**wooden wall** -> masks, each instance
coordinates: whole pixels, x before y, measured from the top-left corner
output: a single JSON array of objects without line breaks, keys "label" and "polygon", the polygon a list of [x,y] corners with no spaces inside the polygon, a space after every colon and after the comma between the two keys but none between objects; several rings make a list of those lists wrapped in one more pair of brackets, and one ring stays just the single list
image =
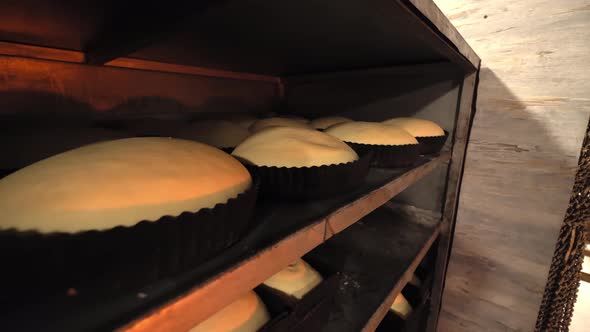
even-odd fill
[{"label": "wooden wall", "polygon": [[568,201],[582,140],[590,110],[590,0],[530,0],[526,1],[434,0],[482,59],[476,117],[472,129],[460,198],[458,216],[439,324],[439,331],[532,331],[534,326],[558,232]]},{"label": "wooden wall", "polygon": [[89,128],[101,123],[105,124],[113,120],[147,117],[187,119],[192,118],[226,118],[229,114],[254,113],[263,114],[274,109],[280,99],[278,82],[221,77],[130,69],[109,66],[103,67],[11,56],[0,56],[0,152],[0,176],[55,154],[98,141],[126,137],[126,133]]},{"label": "wooden wall", "polygon": [[78,64],[10,56],[0,56],[0,120],[5,116],[13,114],[36,113],[35,119],[43,118],[43,115],[63,113],[70,117],[79,117],[85,114],[105,114],[118,112],[133,111],[136,115],[160,113],[169,115],[188,113],[220,113],[269,112],[278,101],[278,83],[267,81],[244,80],[131,69],[114,67],[97,67]]}]

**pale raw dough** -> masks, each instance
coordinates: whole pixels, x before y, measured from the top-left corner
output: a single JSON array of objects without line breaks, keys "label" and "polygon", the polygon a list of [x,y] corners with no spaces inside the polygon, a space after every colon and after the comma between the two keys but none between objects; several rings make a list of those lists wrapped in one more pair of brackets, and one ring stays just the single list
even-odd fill
[{"label": "pale raw dough", "polygon": [[234,114],[230,115],[226,116],[228,117],[224,117],[224,120],[232,122],[237,124],[248,129],[254,122],[258,120],[256,116],[248,114]]},{"label": "pale raw dough", "polygon": [[381,122],[387,125],[391,125],[402,128],[408,132],[415,137],[425,137],[444,136],[445,134],[443,129],[439,125],[434,122],[427,120],[416,118],[411,118],[408,117],[404,118],[394,118]]},{"label": "pale raw dough", "polygon": [[98,128],[67,127],[63,128],[34,128],[1,133],[0,138],[0,169],[19,169],[57,154],[90,144],[104,141],[129,137],[127,134]]},{"label": "pale raw dough", "polygon": [[399,316],[404,319],[407,319],[412,312],[412,308],[411,306],[405,297],[401,294],[399,294],[394,301],[394,302],[391,307],[390,310]]},{"label": "pale raw dough", "polygon": [[186,139],[194,140],[220,148],[232,148],[236,146],[246,139],[250,134],[248,129],[235,123],[221,120],[210,120],[191,123],[177,133],[176,137]]},{"label": "pale raw dough", "polygon": [[304,261],[301,259],[298,260],[290,264],[284,269],[271,277],[264,282],[264,285],[294,297],[300,299],[322,282],[323,279],[320,274]]},{"label": "pale raw dough", "polygon": [[274,127],[289,127],[306,128],[311,129],[311,127],[306,123],[300,120],[287,118],[274,117],[272,118],[260,119],[253,123],[249,128],[251,132],[255,133],[267,128]]},{"label": "pale raw dough", "polygon": [[350,119],[345,117],[335,116],[331,116],[329,117],[324,117],[315,119],[311,121],[311,126],[316,129],[322,129],[322,130],[334,125],[347,122],[351,122],[354,121]]},{"label": "pale raw dough", "polygon": [[266,324],[270,320],[270,316],[264,304],[254,292],[250,291],[246,295],[230,304],[198,325],[190,329],[189,332],[256,332]]},{"label": "pale raw dough", "polygon": [[243,127],[248,130],[252,125],[252,124],[258,120],[259,119],[242,119],[244,120],[231,121]]},{"label": "pale raw dough", "polygon": [[218,203],[224,203],[248,189],[252,181],[248,171],[236,160],[222,151],[204,144],[190,141],[166,138],[132,138],[105,142],[89,145],[48,158],[0,179],[0,229],[35,230],[41,232],[75,232],[87,230],[102,230],[120,226],[131,226],[142,220],[154,221],[165,215],[175,216],[185,211],[197,211],[202,208],[212,208]]},{"label": "pale raw dough", "polygon": [[403,129],[374,122],[348,122],[335,125],[328,128],[323,132],[336,137],[346,142],[375,145],[397,145],[418,144],[418,142],[413,136]]},{"label": "pale raw dough", "polygon": [[336,138],[321,132],[311,129],[287,127],[274,127],[255,133],[235,148],[232,154],[240,159],[255,165],[261,166],[294,167],[306,167],[346,163],[358,160],[358,155],[347,144]]}]

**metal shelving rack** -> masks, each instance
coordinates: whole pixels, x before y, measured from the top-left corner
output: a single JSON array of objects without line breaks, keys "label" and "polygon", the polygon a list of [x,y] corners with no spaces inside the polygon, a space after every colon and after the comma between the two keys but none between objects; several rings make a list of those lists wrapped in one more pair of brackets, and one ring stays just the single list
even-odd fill
[{"label": "metal shelving rack", "polygon": [[[375,269],[370,278],[381,285],[379,292],[342,299],[335,309],[363,304],[351,321],[332,320],[328,331],[374,330],[428,251],[437,256],[431,270],[427,330],[435,331],[454,226],[465,153],[473,114],[480,59],[431,0],[309,0],[297,1],[239,0],[187,2],[174,0],[161,2],[99,0],[69,1],[28,0],[0,5],[0,70],[6,74],[0,92],[2,104],[24,114],[31,100],[51,108],[70,108],[70,98],[87,104],[99,114],[130,99],[156,96],[176,101],[192,113],[234,112],[286,112],[311,117],[338,113],[362,120],[375,120],[404,115],[417,115],[435,120],[451,133],[444,151],[438,156],[424,158],[413,168],[393,170],[372,170],[362,189],[327,200],[302,203],[262,204],[256,212],[262,226],[234,247],[190,273],[150,287],[142,297],[126,293],[108,303],[76,304],[44,302],[8,318],[12,324],[42,324],[45,330],[115,328],[124,331],[186,331],[287,265],[293,259],[304,256],[321,261],[322,253],[328,255],[334,243],[352,250],[339,253],[354,261],[354,253],[365,248],[370,257],[372,250],[358,241],[373,233],[365,225],[374,224],[380,229],[371,244],[398,243],[400,250],[393,250],[381,273]],[[429,211],[424,214],[392,212],[390,200],[412,211]],[[370,272],[373,265],[338,266],[341,270],[362,268]],[[148,99],[159,115],[171,110]],[[38,91],[55,97],[42,99]]]}]

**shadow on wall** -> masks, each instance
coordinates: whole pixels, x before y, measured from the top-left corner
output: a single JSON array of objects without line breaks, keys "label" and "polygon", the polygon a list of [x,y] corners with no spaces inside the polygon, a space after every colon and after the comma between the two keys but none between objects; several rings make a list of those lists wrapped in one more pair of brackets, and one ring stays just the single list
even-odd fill
[{"label": "shadow on wall", "polygon": [[461,191],[458,215],[439,324],[439,331],[530,331],[534,327],[557,237],[569,200],[581,145],[588,118],[588,110],[572,107],[568,102],[541,98],[519,99],[489,68],[481,68],[477,110],[471,133]]}]

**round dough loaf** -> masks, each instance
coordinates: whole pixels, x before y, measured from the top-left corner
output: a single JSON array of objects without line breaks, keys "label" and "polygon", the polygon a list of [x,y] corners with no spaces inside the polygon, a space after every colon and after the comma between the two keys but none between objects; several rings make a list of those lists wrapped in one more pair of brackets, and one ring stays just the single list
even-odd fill
[{"label": "round dough loaf", "polygon": [[320,274],[304,261],[301,259],[298,260],[290,264],[284,269],[271,277],[264,282],[264,285],[294,297],[300,299],[322,282],[323,279]]},{"label": "round dough loaf", "polygon": [[401,118],[395,118],[384,121],[382,123],[387,125],[391,125],[402,128],[408,132],[415,137],[427,137],[444,136],[445,134],[444,130],[440,126],[434,122],[427,120],[416,118],[403,117]]},{"label": "round dough loaf", "polygon": [[404,319],[408,318],[412,311],[412,307],[411,306],[405,297],[401,294],[400,294],[395,298],[394,302],[390,308],[390,310],[399,316]]},{"label": "round dough loaf", "polygon": [[219,148],[232,148],[236,146],[246,139],[250,134],[248,129],[235,123],[221,120],[210,120],[206,121],[196,122],[188,125],[180,131],[177,135],[178,138],[188,139],[198,141]]},{"label": "round dough loaf", "polygon": [[166,138],[130,138],[99,143],[86,146],[60,154],[31,165],[0,180],[0,210],[3,216],[0,220],[0,229],[14,228],[20,231],[33,230],[45,233],[52,232],[75,232],[87,230],[104,230],[119,226],[132,226],[142,220],[156,220],[165,215],[175,216],[185,211],[197,211],[202,208],[211,208],[220,203],[224,203],[248,189],[252,182],[249,172],[235,159],[218,149],[196,142]]},{"label": "round dough loaf", "polygon": [[248,130],[252,125],[252,124],[258,120],[259,119],[252,118],[254,119],[246,119],[234,121],[231,121],[243,127]]},{"label": "round dough loaf", "polygon": [[189,332],[256,332],[266,324],[270,320],[270,316],[264,304],[254,292],[250,291],[246,295],[230,304],[198,325],[190,329]]},{"label": "round dough loaf", "polygon": [[0,169],[19,169],[57,154],[77,148],[89,144],[116,139],[124,138],[130,136],[118,132],[97,128],[67,128],[37,128],[25,131],[14,131],[2,134],[2,139],[0,139],[0,149],[3,153],[0,156]]},{"label": "round dough loaf", "polygon": [[275,127],[255,133],[235,148],[232,154],[242,160],[258,166],[295,167],[304,167],[330,165],[352,162],[359,159],[357,153],[345,143],[334,137],[312,129],[285,127]]},{"label": "round dough loaf", "polygon": [[315,119],[311,121],[311,126],[316,129],[321,129],[323,130],[331,126],[342,123],[350,122],[354,121],[350,119],[345,117],[336,116],[332,116],[330,117],[324,117]]},{"label": "round dough loaf", "polygon": [[352,143],[376,145],[399,145],[418,144],[418,142],[413,136],[403,129],[374,122],[347,122],[331,126],[323,132],[338,138],[343,141]]},{"label": "round dough loaf", "polygon": [[308,124],[301,121],[301,120],[286,118],[274,117],[272,118],[260,119],[253,123],[249,128],[251,132],[255,133],[267,128],[274,127],[290,127],[305,128],[312,129]]},{"label": "round dough loaf", "polygon": [[224,121],[229,121],[237,124],[248,129],[254,122],[258,120],[258,117],[255,116],[250,114],[231,114],[223,117]]}]

